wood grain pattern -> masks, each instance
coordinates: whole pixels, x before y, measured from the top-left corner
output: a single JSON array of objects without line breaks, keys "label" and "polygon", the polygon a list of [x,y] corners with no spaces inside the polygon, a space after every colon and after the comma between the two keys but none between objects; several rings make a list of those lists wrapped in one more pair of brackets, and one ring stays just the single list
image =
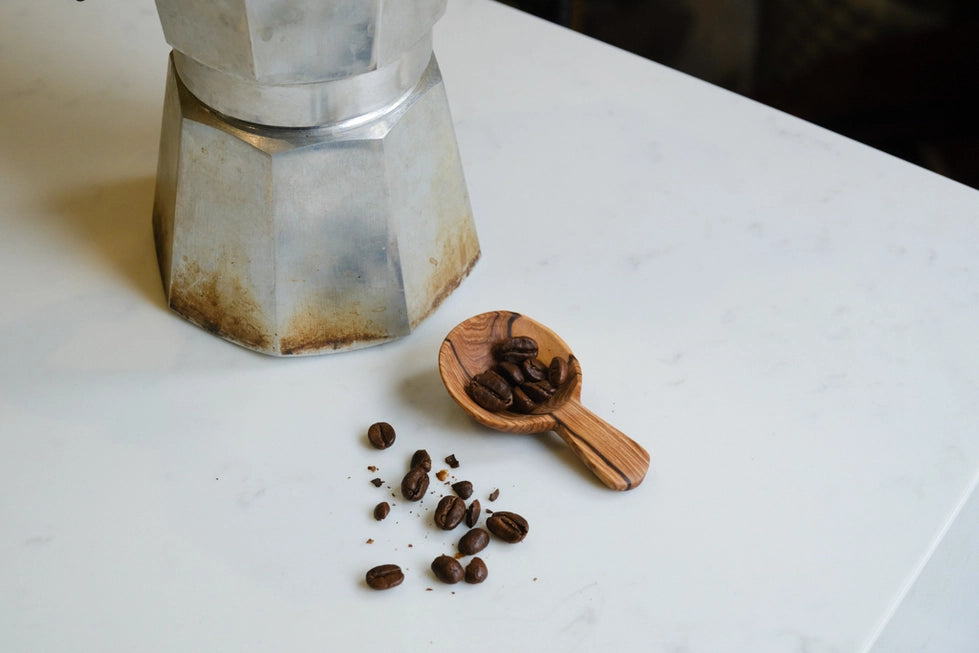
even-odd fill
[{"label": "wood grain pattern", "polygon": [[[521,314],[507,311],[492,311],[469,318],[454,328],[445,338],[439,352],[439,371],[446,388],[452,398],[480,423],[499,431],[530,434],[555,430],[588,468],[608,487],[618,490],[633,489],[641,483],[649,466],[649,455],[643,447],[580,404],[582,374],[580,364],[566,343],[555,333],[545,326]],[[511,336],[531,336],[538,342],[540,360],[550,361],[555,355],[569,360],[569,379],[555,396],[536,413],[528,415],[509,412],[492,412],[476,404],[465,391],[472,376],[494,365],[492,345]]]}]

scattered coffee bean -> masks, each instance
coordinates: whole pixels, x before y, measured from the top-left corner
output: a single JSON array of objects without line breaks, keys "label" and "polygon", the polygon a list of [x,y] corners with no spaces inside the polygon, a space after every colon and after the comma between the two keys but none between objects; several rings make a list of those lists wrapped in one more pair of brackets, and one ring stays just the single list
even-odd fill
[{"label": "scattered coffee bean", "polygon": [[464,575],[465,580],[467,583],[474,584],[482,583],[488,577],[488,570],[483,560],[478,557],[474,557],[465,568]]},{"label": "scattered coffee bean", "polygon": [[500,490],[497,488],[492,491],[488,497],[489,501],[493,502],[496,501],[499,496]]},{"label": "scattered coffee bean", "polygon": [[432,463],[431,458],[427,451],[423,449],[415,451],[410,461],[409,468],[419,467],[423,468],[425,472],[431,471]]},{"label": "scattered coffee bean", "polygon": [[467,526],[471,528],[475,526],[478,521],[480,515],[481,509],[480,503],[478,499],[474,499],[469,505],[466,512],[465,522]]},{"label": "scattered coffee bean", "polygon": [[455,558],[447,555],[440,555],[431,563],[431,568],[436,577],[441,581],[448,584],[453,584],[457,583],[463,579],[465,574],[463,567]]},{"label": "scattered coffee bean", "polygon": [[498,343],[494,348],[494,354],[498,360],[519,363],[527,359],[536,357],[538,353],[538,344],[533,338],[522,336],[518,336],[509,338]]},{"label": "scattered coffee bean", "polygon": [[460,539],[457,546],[460,553],[467,555],[472,555],[485,549],[489,542],[489,533],[485,530],[481,528],[473,528],[465,534]]},{"label": "scattered coffee bean", "polygon": [[515,513],[506,511],[498,511],[488,518],[486,523],[487,527],[495,536],[504,541],[510,543],[516,543],[521,541],[525,538],[529,531],[529,524],[523,517]]},{"label": "scattered coffee bean", "polygon": [[399,566],[392,564],[386,564],[374,567],[366,572],[366,581],[369,587],[376,590],[386,590],[402,584],[405,576]]},{"label": "scattered coffee bean", "polygon": [[401,484],[401,491],[404,498],[410,501],[418,501],[423,497],[429,486],[429,477],[425,469],[421,467],[413,467],[404,477]]},{"label": "scattered coffee bean", "polygon": [[467,386],[467,391],[471,398],[484,408],[496,412],[505,411],[512,403],[512,389],[505,379],[492,370],[488,370],[475,375]]},{"label": "scattered coffee bean", "polygon": [[375,507],[373,511],[373,515],[376,520],[380,521],[386,518],[390,511],[390,505],[386,502],[379,502]]},{"label": "scattered coffee bean", "polygon": [[444,459],[450,467],[454,469],[460,466],[459,462],[454,454],[451,454]]},{"label": "scattered coffee bean", "polygon": [[396,433],[392,426],[386,422],[377,422],[370,426],[367,433],[370,444],[377,449],[385,449],[391,447],[396,438]]},{"label": "scattered coffee bean", "polygon": [[466,506],[464,501],[457,496],[449,495],[442,498],[436,507],[434,514],[434,521],[437,526],[444,530],[451,530],[457,527],[464,519],[466,512]]},{"label": "scattered coffee bean", "polygon": [[473,494],[473,486],[471,482],[467,481],[459,481],[451,486],[458,496],[463,499],[467,499]]},{"label": "scattered coffee bean", "polygon": [[379,478],[375,478],[371,480],[371,483],[376,487],[380,487],[385,482],[381,479]]}]

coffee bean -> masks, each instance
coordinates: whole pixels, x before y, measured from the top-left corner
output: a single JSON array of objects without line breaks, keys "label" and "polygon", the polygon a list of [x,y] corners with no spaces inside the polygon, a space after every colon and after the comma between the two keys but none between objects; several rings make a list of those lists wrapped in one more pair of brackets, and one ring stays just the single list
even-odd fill
[{"label": "coffee bean", "polygon": [[390,505],[386,502],[379,502],[375,507],[373,513],[374,518],[379,521],[385,519],[388,515],[390,511]]},{"label": "coffee bean", "polygon": [[488,570],[483,560],[478,557],[474,557],[465,568],[464,577],[466,582],[472,584],[482,583],[488,577]]},{"label": "coffee bean", "polygon": [[498,488],[493,490],[488,497],[489,501],[493,502],[496,501],[499,496],[500,491]]},{"label": "coffee bean", "polygon": [[431,568],[436,577],[441,581],[448,584],[453,584],[457,583],[463,579],[465,574],[463,567],[459,561],[452,557],[447,555],[440,555],[431,563]]},{"label": "coffee bean", "polygon": [[489,533],[485,530],[481,528],[473,528],[461,537],[457,545],[459,552],[465,555],[472,555],[485,549],[489,542]]},{"label": "coffee bean", "polygon": [[366,581],[368,586],[376,590],[384,590],[392,588],[401,584],[404,579],[404,575],[399,566],[392,564],[387,564],[374,567],[366,572]]},{"label": "coffee bean", "polygon": [[463,499],[467,499],[473,494],[473,486],[471,482],[467,481],[459,481],[451,486],[458,496]]},{"label": "coffee bean", "polygon": [[538,381],[526,383],[521,386],[521,388],[531,400],[537,403],[545,403],[554,393],[554,389],[548,381],[546,379]]},{"label": "coffee bean", "polygon": [[396,438],[396,433],[392,426],[386,422],[378,422],[373,424],[369,427],[367,435],[370,443],[375,449],[385,449],[391,447]]},{"label": "coffee bean", "polygon": [[451,530],[457,527],[464,519],[466,512],[466,506],[464,501],[457,496],[449,495],[442,498],[439,502],[434,513],[434,521],[437,526],[444,530]]},{"label": "coffee bean", "polygon": [[498,511],[488,518],[486,523],[487,527],[495,536],[504,541],[510,543],[516,543],[521,541],[525,538],[529,531],[529,524],[523,517],[515,513],[506,511]]},{"label": "coffee bean", "polygon": [[401,484],[401,491],[404,498],[410,501],[418,501],[423,497],[428,488],[430,479],[424,468],[420,467],[413,467],[404,477]]},{"label": "coffee bean", "polygon": [[526,382],[534,382],[546,379],[548,374],[548,366],[536,358],[528,358],[522,362],[521,366],[525,377]]},{"label": "coffee bean", "polygon": [[471,528],[477,523],[480,515],[481,509],[480,503],[478,499],[471,501],[471,503],[467,508],[465,520],[466,525]]},{"label": "coffee bean", "polygon": [[527,414],[531,412],[538,407],[538,403],[532,400],[521,387],[515,387],[513,390],[513,398],[511,406],[511,410],[518,413]]},{"label": "coffee bean", "polygon": [[522,384],[525,380],[521,367],[516,363],[508,361],[502,361],[495,369],[496,372],[509,383],[516,386]]},{"label": "coffee bean", "polygon": [[450,467],[454,469],[460,466],[459,462],[454,454],[451,454],[444,459]]},{"label": "coffee bean", "polygon": [[505,410],[512,404],[512,390],[509,384],[495,372],[488,370],[475,375],[467,386],[467,390],[472,399],[488,410],[496,412]]},{"label": "coffee bean", "polygon": [[431,457],[425,449],[420,449],[415,451],[410,461],[409,468],[419,467],[423,468],[425,472],[431,471],[432,464]]},{"label": "coffee bean", "polygon": [[548,370],[548,380],[554,388],[558,388],[564,384],[568,377],[568,364],[565,359],[555,356],[551,361]]},{"label": "coffee bean", "polygon": [[537,357],[538,351],[538,344],[533,338],[524,336],[516,336],[507,339],[496,344],[494,351],[495,356],[498,360],[518,363],[529,358]]}]

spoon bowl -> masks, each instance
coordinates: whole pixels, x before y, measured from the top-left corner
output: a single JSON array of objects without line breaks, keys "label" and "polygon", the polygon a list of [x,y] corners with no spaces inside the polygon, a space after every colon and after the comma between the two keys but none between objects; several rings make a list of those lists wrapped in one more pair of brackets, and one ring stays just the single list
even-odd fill
[{"label": "spoon bowl", "polygon": [[[556,431],[589,469],[608,487],[618,490],[632,489],[642,482],[649,465],[649,454],[637,443],[580,404],[582,373],[580,364],[568,345],[551,329],[521,314],[507,311],[492,311],[471,317],[453,328],[445,338],[439,352],[439,372],[449,394],[463,409],[479,422],[495,430],[513,433],[531,434]],[[473,376],[494,366],[493,344],[514,336],[529,336],[538,342],[538,357],[546,363],[556,356],[568,361],[568,378],[548,401],[529,415],[507,411],[493,412],[479,405],[468,394],[467,387]]]}]

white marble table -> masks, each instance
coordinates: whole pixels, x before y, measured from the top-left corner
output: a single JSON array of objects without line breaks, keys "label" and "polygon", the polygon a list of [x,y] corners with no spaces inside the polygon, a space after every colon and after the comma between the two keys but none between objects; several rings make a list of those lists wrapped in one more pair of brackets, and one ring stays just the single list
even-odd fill
[{"label": "white marble table", "polygon": [[[0,294],[3,371],[0,375],[0,640],[3,651],[322,651],[326,650],[703,651],[975,651],[979,645],[979,337],[979,193],[743,98],[484,0],[454,0],[436,30],[436,49],[445,77],[484,254],[470,278],[410,337],[374,349],[287,361],[254,354],[210,336],[165,309],[153,251],[150,217],[167,50],[152,3],[6,1],[0,5]],[[615,494],[594,482],[556,438],[494,434],[468,420],[445,394],[435,369],[437,349],[448,329],[470,315],[499,307],[520,311],[552,326],[573,346],[584,368],[583,402],[650,449],[654,464],[642,487]],[[390,492],[368,482],[377,475],[394,485],[419,446],[439,459],[453,452],[486,507],[519,511],[531,521],[531,536],[516,546],[494,542],[483,554],[491,574],[484,585],[442,586],[426,570],[462,534],[438,531],[428,520],[435,496],[413,507],[398,501],[387,521],[374,522],[371,507]],[[375,593],[362,583],[365,569],[387,561],[407,568],[403,586]],[[378,418],[396,425],[399,441],[383,453],[366,446],[363,432]]]}]

